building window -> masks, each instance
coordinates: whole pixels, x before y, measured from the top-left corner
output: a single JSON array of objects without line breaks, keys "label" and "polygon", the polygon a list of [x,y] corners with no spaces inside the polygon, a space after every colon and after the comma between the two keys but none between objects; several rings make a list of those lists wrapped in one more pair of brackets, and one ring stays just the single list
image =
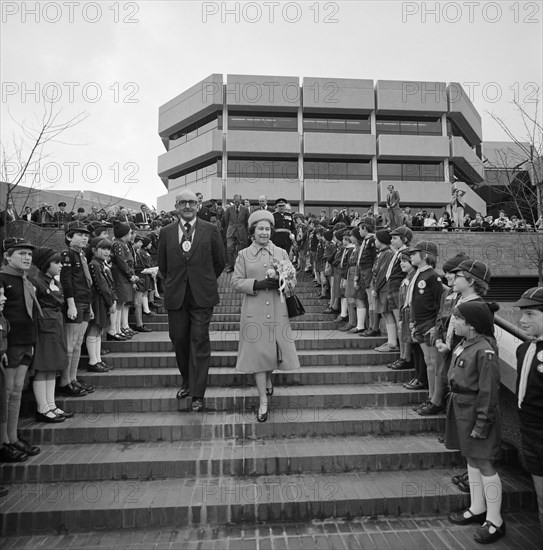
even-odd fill
[{"label": "building window", "polygon": [[297,160],[287,160],[283,159],[279,160],[266,158],[267,159],[260,159],[228,158],[227,177],[232,178],[237,181],[244,180],[252,181],[281,179],[288,180],[298,180],[298,164]]},{"label": "building window", "polygon": [[345,117],[329,115],[315,115],[314,114],[304,116],[303,125],[304,132],[324,132],[347,133],[360,133],[371,134],[371,125],[369,116],[353,116]]},{"label": "building window", "polygon": [[297,131],[298,125],[296,114],[268,113],[270,114],[256,114],[252,112],[229,112],[228,119],[228,129],[237,130],[253,130],[276,131]]},{"label": "building window", "polygon": [[406,118],[400,117],[377,116],[376,121],[376,125],[377,135],[384,134],[409,135],[431,135],[442,136],[441,118],[413,117]]},{"label": "building window", "polygon": [[214,159],[211,161],[201,163],[188,169],[179,172],[169,177],[169,183],[168,187],[169,191],[189,185],[196,182],[204,181],[209,177],[222,177],[222,161],[219,159]]},{"label": "building window", "polygon": [[181,144],[191,140],[212,130],[217,129],[222,129],[222,113],[215,113],[169,136],[169,151]]},{"label": "building window", "polygon": [[444,181],[444,171],[442,162],[438,163],[392,162],[378,162],[378,175],[379,181],[385,180],[400,181]]},{"label": "building window", "polygon": [[348,180],[372,180],[372,170],[371,161],[362,161],[358,162],[350,161],[346,162],[321,160],[323,161],[304,161],[304,179],[320,181],[325,180],[329,181]]}]

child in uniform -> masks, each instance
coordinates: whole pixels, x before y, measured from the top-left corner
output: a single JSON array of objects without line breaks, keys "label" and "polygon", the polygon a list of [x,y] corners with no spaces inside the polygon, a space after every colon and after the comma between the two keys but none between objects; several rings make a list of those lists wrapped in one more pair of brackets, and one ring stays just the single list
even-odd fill
[{"label": "child in uniform", "polygon": [[94,316],[90,323],[86,339],[86,344],[89,357],[88,371],[100,373],[108,372],[113,369],[101,359],[101,335],[110,325],[111,317],[116,311],[116,298],[113,278],[110,270],[106,263],[110,255],[112,242],[104,236],[97,236],[90,240],[89,247],[93,257],[89,265],[89,269],[92,281],[92,304]]},{"label": "child in uniform", "polygon": [[37,406],[36,417],[37,421],[52,423],[59,423],[74,416],[74,412],[66,412],[57,406],[55,402],[55,379],[57,371],[63,371],[68,368],[68,355],[65,334],[64,315],[63,311],[64,301],[64,296],[61,285],[57,279],[61,272],[62,266],[60,255],[55,249],[48,247],[34,249],[32,260],[38,271],[35,277],[31,279],[36,289],[36,295],[41,308],[42,314],[38,321],[38,331],[32,367],[35,372],[33,380],[33,388]]},{"label": "child in uniform", "polygon": [[522,344],[517,348],[517,402],[520,425],[521,440],[525,465],[532,477],[537,498],[540,524],[543,532],[543,287],[535,287],[526,291],[514,305],[521,309],[520,327],[533,339]]},{"label": "child in uniform", "polygon": [[21,461],[40,452],[40,448],[31,444],[19,437],[17,432],[22,392],[27,371],[32,361],[37,335],[37,319],[41,312],[35,293],[34,287],[26,276],[31,266],[34,245],[21,238],[9,237],[3,241],[5,263],[0,269],[0,281],[4,287],[6,302],[3,313],[9,323],[8,344],[4,365],[5,371],[5,384],[3,388],[6,398],[6,411],[5,419],[0,425],[0,441],[3,445],[0,457],[3,461],[16,462]]},{"label": "child in uniform", "polygon": [[349,265],[347,277],[346,295],[350,318],[354,320],[350,323],[354,325],[349,331],[349,333],[356,334],[360,334],[365,331],[365,320],[367,308],[367,300],[364,286],[359,284],[360,275],[358,265],[361,253],[363,252],[364,238],[361,234],[358,227],[354,227],[350,232],[351,238],[354,248],[349,258]]},{"label": "child in uniform", "polygon": [[391,240],[390,232],[385,229],[377,231],[375,235],[377,254],[373,267],[372,292],[375,299],[375,310],[374,331],[377,331],[379,326],[379,315],[386,315],[385,320],[387,324],[387,342],[375,349],[380,352],[391,351],[398,351],[396,328],[390,326],[390,317],[393,317],[391,312],[388,317],[388,296],[386,276],[387,268],[394,255],[390,248]]},{"label": "child in uniform", "polygon": [[[355,277],[355,288],[358,287],[364,291],[366,298],[365,303],[368,313],[368,328],[358,335],[362,337],[372,337],[380,335],[378,323],[375,322],[375,298],[373,295],[371,286],[373,273],[372,270],[377,253],[375,242],[374,226],[372,220],[366,219],[357,226],[361,237],[363,241],[359,252],[357,265],[358,271]],[[361,316],[366,317],[366,312],[362,311]],[[377,329],[373,329],[376,324]]]},{"label": "child in uniform", "polygon": [[[142,274],[143,269],[150,267],[149,262],[143,252],[144,237],[137,235],[134,240],[135,262],[135,272],[139,279],[135,285],[134,298],[134,315],[136,322],[135,330],[138,332],[151,332],[152,330],[143,324],[144,295],[146,298],[151,287],[151,279],[150,275]],[[149,244],[149,239],[146,244]],[[148,302],[147,309],[148,311]]]},{"label": "child in uniform", "polygon": [[84,396],[94,391],[94,387],[77,378],[78,367],[81,353],[81,349],[89,321],[93,314],[91,305],[92,295],[92,284],[86,256],[84,251],[89,239],[89,232],[85,223],[78,221],[68,223],[65,238],[69,248],[61,252],[62,269],[60,279],[67,308],[65,320],[65,330],[68,358],[68,367],[62,371],[59,392],[63,395],[77,397]]},{"label": "child in uniform", "polygon": [[500,371],[496,342],[494,338],[494,313],[500,306],[480,301],[471,301],[458,304],[454,310],[453,330],[462,340],[454,349],[448,377],[451,393],[447,413],[445,445],[449,449],[459,449],[468,462],[468,476],[471,496],[470,505],[466,510],[451,513],[448,520],[459,525],[475,523],[483,524],[474,534],[474,541],[481,543],[492,543],[505,534],[505,523],[501,516],[502,487],[500,478],[493,465],[493,461],[499,455],[501,448],[500,417],[499,412]]}]

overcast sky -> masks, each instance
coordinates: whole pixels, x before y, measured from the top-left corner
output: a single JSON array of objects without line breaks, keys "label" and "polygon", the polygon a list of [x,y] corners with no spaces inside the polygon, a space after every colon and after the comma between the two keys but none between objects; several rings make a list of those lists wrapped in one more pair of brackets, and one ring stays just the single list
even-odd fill
[{"label": "overcast sky", "polygon": [[468,83],[466,89],[483,119],[484,141],[507,139],[485,111],[501,115],[520,136],[523,130],[512,104],[513,98],[526,102],[531,109],[542,79],[542,38],[543,2],[398,2],[394,1],[312,2],[260,2],[215,2],[161,1],[144,2],[2,2],[1,67],[2,92],[1,113],[2,146],[13,152],[13,136],[20,139],[21,131],[11,120],[32,122],[42,109],[41,95],[61,94],[55,106],[61,110],[60,119],[86,112],[89,118],[62,136],[63,143],[49,144],[41,175],[41,187],[49,189],[92,189],[156,205],[156,197],[167,192],[156,174],[157,157],[165,151],[157,132],[159,106],[212,73],[276,75],[311,77],[438,81]]}]

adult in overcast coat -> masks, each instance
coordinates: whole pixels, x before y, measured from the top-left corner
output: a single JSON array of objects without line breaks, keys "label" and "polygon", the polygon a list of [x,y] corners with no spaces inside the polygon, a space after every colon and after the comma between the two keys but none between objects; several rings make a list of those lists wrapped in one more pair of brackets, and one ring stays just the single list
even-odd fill
[{"label": "adult in overcast coat", "polygon": [[176,196],[176,208],[180,222],[170,224],[162,228],[158,244],[158,267],[164,279],[164,305],[168,312],[169,336],[174,346],[178,368],[182,377],[182,385],[177,394],[178,400],[192,395],[192,411],[202,411],[207,383],[211,350],[209,334],[209,326],[213,311],[213,307],[219,303],[217,279],[223,271],[226,264],[224,247],[218,228],[214,225],[197,218],[197,197],[191,190],[184,190]]}]

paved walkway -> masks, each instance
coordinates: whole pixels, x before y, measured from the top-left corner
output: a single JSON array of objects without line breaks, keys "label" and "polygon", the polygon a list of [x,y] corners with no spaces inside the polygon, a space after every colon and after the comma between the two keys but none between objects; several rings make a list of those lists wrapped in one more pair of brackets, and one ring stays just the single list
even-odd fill
[{"label": "paved walkway", "polygon": [[[472,538],[475,526],[461,527],[450,524],[444,516],[434,516],[411,518],[404,517],[356,518],[350,521],[316,521],[305,524],[268,525],[256,527],[242,525],[183,529],[129,531],[66,535],[5,538],[2,542],[2,550],[51,550],[55,548],[66,550],[271,550],[317,550],[469,550],[486,547],[476,543]],[[510,514],[506,516],[507,535],[496,543],[487,547],[493,550],[542,550],[543,541],[536,514]]]}]

